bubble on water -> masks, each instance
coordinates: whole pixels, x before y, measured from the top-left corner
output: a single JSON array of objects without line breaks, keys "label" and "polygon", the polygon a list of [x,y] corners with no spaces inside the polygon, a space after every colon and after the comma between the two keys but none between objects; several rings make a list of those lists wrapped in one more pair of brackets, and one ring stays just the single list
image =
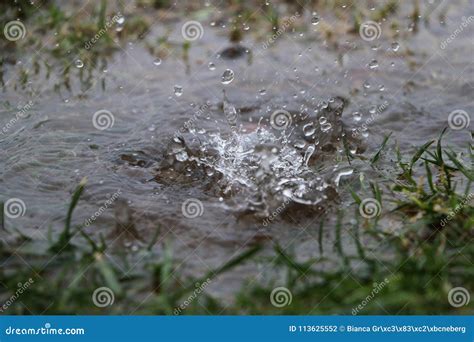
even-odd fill
[{"label": "bubble on water", "polygon": [[78,68],[82,68],[84,65],[83,61],[81,59],[77,59],[75,62],[75,66]]},{"label": "bubble on water", "polygon": [[244,31],[248,31],[250,28],[248,24],[245,23],[241,26],[243,26],[243,29]]},{"label": "bubble on water", "polygon": [[382,91],[381,92],[385,90],[385,86],[382,84],[380,84],[378,89],[380,90],[378,91]]},{"label": "bubble on water", "polygon": [[369,109],[369,113],[371,114],[375,114],[377,110],[377,107],[375,106],[371,106]]},{"label": "bubble on water", "polygon": [[216,68],[215,64],[211,62],[208,64],[208,66],[209,70],[214,71]]},{"label": "bubble on water", "polygon": [[357,122],[361,120],[362,116],[360,112],[358,111],[354,111],[352,114],[353,120]]},{"label": "bubble on water", "polygon": [[373,69],[377,69],[379,65],[377,60],[373,59],[375,60],[373,60],[368,64],[369,68],[373,70]]},{"label": "bubble on water", "polygon": [[310,137],[311,136],[315,133],[316,129],[314,125],[314,123],[309,123],[303,126],[303,132],[306,137]]},{"label": "bubble on water", "polygon": [[157,66],[161,65],[162,61],[160,58],[156,58],[153,62],[154,65]]},{"label": "bubble on water", "polygon": [[175,96],[179,97],[183,94],[183,90],[182,86],[178,85],[175,85],[174,88],[174,92]]},{"label": "bubble on water", "polygon": [[322,125],[323,125],[327,123],[327,118],[323,116],[322,115],[319,119],[319,123]]},{"label": "bubble on water", "polygon": [[397,52],[399,50],[400,46],[398,42],[393,42],[391,45],[391,47],[392,51]]},{"label": "bubble on water", "polygon": [[227,84],[231,83],[234,79],[234,72],[230,69],[226,69],[222,75],[222,78],[221,83],[223,84]]},{"label": "bubble on water", "polygon": [[366,80],[363,84],[363,87],[366,89],[370,89],[371,86],[369,82],[367,81]]},{"label": "bubble on water", "polygon": [[264,95],[266,94],[266,89],[260,89],[259,92],[259,94],[263,96]]}]

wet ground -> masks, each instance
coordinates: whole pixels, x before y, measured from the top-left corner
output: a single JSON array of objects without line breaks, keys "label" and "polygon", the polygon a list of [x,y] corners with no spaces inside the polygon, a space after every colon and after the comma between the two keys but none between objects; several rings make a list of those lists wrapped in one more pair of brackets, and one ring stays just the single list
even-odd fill
[{"label": "wet ground", "polygon": [[[54,84],[63,77],[58,67],[47,80],[44,68],[21,88],[17,76],[20,68],[33,69],[31,58],[47,59],[42,53],[17,56],[16,65],[3,64],[5,85],[1,95],[0,126],[4,128],[0,141],[0,199],[21,198],[26,206],[25,216],[14,219],[6,218],[5,227],[16,228],[40,243],[47,240],[49,228],[54,233],[61,231],[72,191],[87,176],[87,187],[73,215],[73,224],[85,223],[112,196],[114,202],[84,229],[93,236],[103,235],[112,246],[106,256],[126,274],[140,271],[140,255],[126,265],[116,256],[125,251],[133,255],[135,245],[146,244],[159,229],[159,241],[170,244],[182,275],[199,275],[217,267],[250,246],[270,240],[294,251],[300,260],[319,255],[319,224],[324,219],[324,239],[326,255],[335,259],[326,264],[337,263],[333,245],[334,207],[345,208],[352,202],[348,189],[363,175],[370,177],[370,171],[361,162],[349,164],[345,158],[343,139],[354,153],[371,156],[389,131],[405,154],[433,138],[447,125],[448,116],[454,109],[474,113],[473,20],[447,44],[446,40],[474,11],[472,3],[460,1],[437,7],[426,24],[421,18],[415,26],[408,16],[412,8],[404,3],[398,17],[399,31],[390,28],[391,19],[383,20],[381,36],[369,42],[356,33],[343,32],[345,24],[329,11],[318,13],[317,18],[307,11],[298,15],[295,26],[276,36],[251,25],[245,29],[241,47],[231,48],[224,22],[201,19],[204,35],[191,43],[187,56],[183,57],[181,28],[185,21],[180,19],[154,23],[145,41],[118,42],[119,50],[107,59],[106,66],[79,63],[71,54],[71,90],[54,91]],[[273,272],[253,261],[223,275],[210,285],[209,291],[223,298],[231,298],[246,278],[261,281]],[[149,53],[145,42],[154,41],[165,33],[169,34],[170,49],[160,58]],[[464,147],[469,143],[472,124],[463,130],[450,131],[446,138],[450,145]],[[291,114],[291,123],[285,131],[271,125],[272,115],[278,109]],[[103,130],[95,128],[93,117],[100,109],[112,113],[113,125]],[[289,154],[294,172],[289,175],[275,172],[274,157],[285,171],[290,169],[283,159]],[[80,82],[80,73],[93,73],[90,87]],[[381,167],[389,178],[392,166],[389,159]],[[305,134],[310,128],[304,126],[312,122],[315,128],[314,134]],[[157,255],[162,253],[162,243],[155,245]],[[322,33],[329,29],[334,31],[330,38]],[[25,106],[24,115],[11,122]],[[261,141],[257,134],[263,130],[266,135]],[[335,113],[344,106],[341,118]],[[276,211],[275,219],[267,219]]]}]

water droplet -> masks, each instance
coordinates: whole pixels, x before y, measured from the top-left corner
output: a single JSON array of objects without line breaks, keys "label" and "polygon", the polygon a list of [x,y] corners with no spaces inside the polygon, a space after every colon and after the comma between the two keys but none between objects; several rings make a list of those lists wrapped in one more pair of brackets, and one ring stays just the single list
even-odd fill
[{"label": "water droplet", "polygon": [[356,111],[355,110],[352,114],[353,120],[357,122],[361,120],[362,116],[360,112]]},{"label": "water droplet", "polygon": [[393,42],[391,45],[391,47],[392,51],[396,52],[398,51],[400,46],[398,42]]},{"label": "water droplet", "polygon": [[304,162],[307,167],[309,161],[315,150],[315,146],[313,145],[309,145],[306,150],[305,153],[304,158]]},{"label": "water droplet", "polygon": [[216,69],[216,67],[214,63],[210,62],[208,65],[209,70],[210,70],[212,71]]},{"label": "water droplet", "polygon": [[259,91],[260,96],[261,95],[265,95],[266,93],[266,89],[262,89],[260,90]]},{"label": "water droplet", "polygon": [[377,59],[376,61],[375,59],[371,61],[368,65],[370,69],[374,69],[378,68],[379,65]]},{"label": "water droplet", "polygon": [[363,84],[363,86],[365,89],[369,89],[371,86],[369,82],[367,81],[366,80]]},{"label": "water droplet", "polygon": [[77,59],[75,62],[75,66],[78,68],[82,68],[84,65],[83,61],[81,59]]},{"label": "water droplet", "polygon": [[118,18],[117,21],[117,22],[119,25],[123,25],[125,21],[125,17],[123,16],[122,16]]},{"label": "water droplet", "polygon": [[319,119],[319,123],[322,125],[323,125],[327,123],[327,118],[323,116],[322,115]]},{"label": "water droplet", "polygon": [[188,160],[188,155],[186,151],[184,150],[181,151],[175,154],[175,156],[176,160],[180,162],[184,162],[184,161]]},{"label": "water droplet", "polygon": [[154,60],[153,63],[156,67],[157,66],[161,65],[162,61],[160,58],[158,58]]},{"label": "water droplet", "polygon": [[316,131],[315,127],[313,123],[307,123],[303,128],[304,135],[307,137],[312,136],[315,132]]},{"label": "water droplet", "polygon": [[311,24],[315,26],[319,24],[320,19],[319,18],[315,12],[314,11],[311,19]]},{"label": "water droplet", "polygon": [[222,84],[227,84],[231,83],[234,79],[234,72],[230,69],[226,69],[222,75]]},{"label": "water droplet", "polygon": [[183,90],[182,86],[176,85],[174,87],[174,92],[175,96],[179,97],[183,94]]},{"label": "water droplet", "polygon": [[331,124],[326,122],[327,123],[321,124],[321,131],[325,133],[329,131],[332,127],[332,125]]}]

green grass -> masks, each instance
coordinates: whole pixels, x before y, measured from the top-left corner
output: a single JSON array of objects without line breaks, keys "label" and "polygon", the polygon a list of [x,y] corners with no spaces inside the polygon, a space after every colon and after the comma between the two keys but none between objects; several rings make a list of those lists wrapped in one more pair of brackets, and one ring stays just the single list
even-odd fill
[{"label": "green grass", "polygon": [[[367,193],[352,190],[353,208],[337,210],[336,217],[334,246],[324,240],[323,232],[330,227],[321,220],[317,239],[321,243],[316,257],[301,262],[293,252],[275,244],[272,256],[260,255],[261,246],[251,247],[221,266],[195,279],[182,279],[174,272],[177,264],[168,243],[158,242],[159,228],[152,240],[137,251],[144,271],[125,275],[107,258],[110,248],[103,236],[97,240],[85,233],[82,226],[72,226],[72,215],[86,184],[85,179],[76,188],[65,216],[64,230],[58,234],[53,234],[48,245],[41,244],[15,230],[3,230],[2,234],[17,235],[17,246],[0,243],[0,254],[7,263],[0,271],[0,282],[7,288],[2,290],[1,300],[5,301],[16,291],[18,284],[32,278],[35,282],[7,309],[10,314],[148,314],[172,315],[187,298],[194,298],[180,314],[349,314],[366,299],[366,303],[356,314],[472,314],[473,303],[456,309],[448,303],[448,292],[452,287],[461,286],[473,294],[474,258],[474,210],[472,206],[472,170],[449,149],[442,146],[443,131],[439,137],[416,149],[412,157],[404,159],[395,146],[398,173],[391,182],[373,179],[363,188]],[[285,280],[264,285],[250,279],[237,295],[233,305],[227,306],[204,291],[194,296],[196,286],[227,272],[232,272],[235,267],[256,260],[283,276]],[[92,293],[100,286],[108,286],[115,294],[115,304],[105,308],[98,308],[92,304]],[[382,205],[382,211],[377,218],[367,219],[359,215],[359,204],[366,197],[376,198]],[[279,308],[271,305],[270,298],[273,287],[286,286],[292,293],[292,304]],[[392,157],[388,135],[373,157],[363,162],[374,171],[383,159]],[[397,230],[386,230],[386,218],[397,215],[401,224]],[[335,267],[323,267],[330,259],[325,252],[331,248],[336,251],[337,259],[332,261]],[[164,252],[156,256],[152,247],[157,243],[162,243]],[[374,283],[385,285],[369,300],[367,299],[374,290]],[[347,243],[341,242],[349,237],[356,247],[349,253]],[[21,259],[28,261],[32,268],[24,266]],[[473,155],[469,147],[468,155],[472,163]],[[345,217],[355,218],[348,223]]]}]

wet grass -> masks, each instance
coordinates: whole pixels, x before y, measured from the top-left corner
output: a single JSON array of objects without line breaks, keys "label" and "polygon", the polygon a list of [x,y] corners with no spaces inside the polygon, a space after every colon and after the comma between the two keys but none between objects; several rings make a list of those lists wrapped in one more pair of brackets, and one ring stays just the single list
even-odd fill
[{"label": "wet grass", "polygon": [[[94,237],[87,234],[82,225],[72,225],[72,217],[86,184],[85,179],[76,187],[67,210],[63,232],[51,233],[49,243],[39,243],[17,229],[3,227],[1,233],[0,254],[4,264],[0,270],[0,282],[3,286],[0,301],[7,302],[22,283],[31,278],[35,281],[18,299],[12,301],[6,312],[12,314],[244,314],[472,314],[473,303],[456,309],[448,303],[448,291],[459,285],[473,294],[474,261],[474,216],[472,184],[474,171],[460,155],[442,144],[445,129],[438,137],[421,146],[408,158],[402,156],[389,134],[371,158],[353,155],[352,159],[361,159],[369,169],[379,173],[378,164],[383,159],[395,160],[397,172],[388,181],[382,177],[371,177],[370,181],[360,178],[360,186],[354,185],[352,192],[353,202],[351,207],[336,209],[335,242],[324,241],[324,230],[330,227],[320,220],[316,257],[302,261],[289,249],[275,244],[273,255],[260,255],[261,246],[251,246],[221,266],[195,279],[181,279],[169,242],[159,240],[159,227],[152,241],[142,245],[134,254],[141,266],[142,272],[124,271],[111,256],[115,253],[104,237]],[[255,279],[248,279],[232,305],[228,306],[210,296],[202,285],[248,262],[256,262],[282,276],[263,283]],[[111,305],[101,309],[92,303],[93,292],[104,285],[113,291],[116,301]],[[291,291],[292,302],[282,307],[271,305],[271,290],[282,285]],[[381,209],[378,215],[368,219],[360,214],[360,206],[366,198],[377,199]],[[466,156],[471,166],[474,161],[473,146],[468,146]],[[125,252],[123,265],[130,265],[137,261]],[[326,252],[332,247],[339,257],[331,261]],[[161,254],[156,254],[154,246],[162,243]]]}]

